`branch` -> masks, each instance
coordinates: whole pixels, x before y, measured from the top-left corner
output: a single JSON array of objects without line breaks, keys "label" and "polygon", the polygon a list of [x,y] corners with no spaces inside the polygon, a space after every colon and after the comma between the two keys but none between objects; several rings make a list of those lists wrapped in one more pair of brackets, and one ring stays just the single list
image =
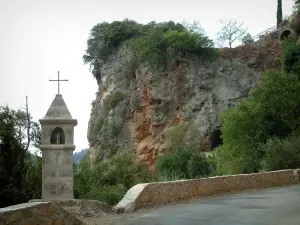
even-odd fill
[{"label": "branch", "polygon": [[27,144],[25,150],[28,151],[30,144],[31,139],[30,136],[30,130],[31,124],[29,112],[28,107],[28,96],[26,96],[26,111],[27,127]]}]

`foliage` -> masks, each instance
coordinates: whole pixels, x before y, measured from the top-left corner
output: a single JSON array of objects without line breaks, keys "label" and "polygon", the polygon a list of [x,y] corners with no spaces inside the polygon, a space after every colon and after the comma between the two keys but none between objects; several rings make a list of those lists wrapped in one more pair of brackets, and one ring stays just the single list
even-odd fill
[{"label": "foliage", "polygon": [[29,195],[31,199],[40,199],[42,195],[42,157],[38,156],[36,152],[35,154],[35,161],[31,160],[30,164],[31,164],[29,169],[26,174],[26,176],[25,178],[27,183],[26,188],[27,186],[28,197]]},{"label": "foliage", "polygon": [[217,172],[224,174],[245,173],[258,172],[261,168],[261,161],[265,154],[264,148],[260,148],[261,143],[265,143],[270,137],[284,138],[290,135],[293,131],[298,129],[300,124],[300,116],[299,112],[300,104],[299,100],[300,96],[300,83],[297,74],[287,74],[276,71],[267,71],[263,74],[261,82],[251,93],[248,99],[240,103],[234,108],[227,111],[222,117],[222,138],[224,142],[223,146],[218,147],[215,153],[216,154]]},{"label": "foliage", "polygon": [[265,155],[262,161],[262,167],[263,169],[268,171],[272,170],[289,169],[295,169],[300,167],[300,140],[299,135],[295,134],[294,134],[285,139],[273,138],[268,139],[267,143],[262,145],[263,150],[265,153]]},{"label": "foliage", "polygon": [[202,34],[188,31],[168,30],[168,31],[164,33],[163,40],[167,45],[167,51],[169,54],[169,58],[175,57],[175,56],[179,55],[183,56],[187,53],[193,53],[199,55],[203,55],[208,56],[215,53],[212,49],[214,45],[212,40]]},{"label": "foliage", "polygon": [[177,172],[169,172],[163,171],[159,173],[158,173],[154,176],[152,177],[151,182],[159,182],[174,181],[182,179],[185,179],[186,177],[181,175]]},{"label": "foliage", "polygon": [[[106,157],[110,157],[116,153],[119,149],[119,147],[116,136],[117,137],[118,137],[122,124],[122,122],[116,119],[118,118],[115,117],[110,118],[112,119],[108,119],[104,120],[103,124],[99,133],[95,133],[95,135],[98,135],[96,140],[102,150],[108,150],[109,155],[106,155]],[[101,135],[98,134],[101,133]]]},{"label": "foliage", "polygon": [[297,39],[294,37],[290,37],[284,41],[283,50],[283,65],[284,71],[288,73],[293,72],[298,73],[298,72],[300,68],[300,45],[297,45]]},{"label": "foliage", "polygon": [[160,156],[158,157],[156,161],[156,166],[155,170],[157,174],[172,174],[177,173],[180,178],[188,177],[188,162],[194,153],[196,149],[175,148],[172,153],[171,151],[168,155]]},{"label": "foliage", "polygon": [[119,183],[120,184],[113,185],[101,186],[100,188],[98,187],[93,186],[91,189],[87,194],[89,198],[90,199],[102,201],[104,201],[109,204],[111,205],[115,205],[121,200],[128,190],[123,184]]},{"label": "foliage", "polygon": [[205,155],[198,153],[196,153],[192,155],[188,162],[187,168],[188,172],[188,176],[191,178],[196,178],[205,177],[211,174],[210,168],[211,170],[210,165]]},{"label": "foliage", "polygon": [[213,167],[210,163],[205,156],[200,153],[194,148],[187,148],[179,147],[174,149],[167,155],[159,156],[156,162],[156,166],[155,170],[157,178],[161,180],[162,178],[167,179],[172,179],[175,177],[179,179],[188,178],[194,178],[205,177],[209,175],[215,171],[212,171]]},{"label": "foliage", "polygon": [[294,0],[294,7],[293,5],[294,11],[299,12],[300,10],[300,0]]},{"label": "foliage", "polygon": [[104,61],[121,45],[125,43],[133,51],[139,62],[144,61],[148,62],[153,66],[157,66],[166,65],[169,60],[173,60],[178,54],[183,55],[190,53],[208,57],[215,56],[217,55],[217,51],[213,48],[213,42],[204,35],[197,23],[183,25],[172,21],[160,23],[153,22],[143,25],[131,20],[127,19],[123,21],[115,21],[111,23],[104,22],[96,25],[92,28],[90,35],[88,39],[86,53],[83,57],[84,63],[91,66],[92,72],[97,79],[100,78],[101,67]]},{"label": "foliage", "polygon": [[41,193],[41,186],[36,186],[40,184],[41,172],[41,162],[39,158],[36,158],[35,162],[32,161],[32,157],[27,148],[31,143],[35,146],[39,145],[41,138],[40,128],[36,122],[31,121],[30,115],[23,111],[19,110],[13,110],[6,106],[5,107],[1,106],[0,109],[0,207],[2,207],[25,202]]},{"label": "foliage", "polygon": [[170,127],[170,128],[165,129],[164,133],[165,137],[169,140],[172,146],[172,148],[181,148],[179,147],[186,148],[196,148],[198,144],[196,140],[199,140],[201,136],[199,131],[198,130],[198,126],[195,124],[190,123],[186,122],[183,122],[179,124],[180,125]]},{"label": "foliage", "polygon": [[104,104],[107,104],[108,110],[113,109],[118,103],[119,102],[123,100],[124,96],[121,92],[114,92],[109,95],[108,96],[106,100],[105,99],[106,103]]},{"label": "foliage", "polygon": [[124,41],[139,34],[140,32],[140,25],[136,22],[132,20],[125,19],[124,21],[115,21],[111,23],[104,22],[96,25],[91,29],[90,35],[87,41],[87,46],[86,53],[83,57],[84,64],[90,64],[93,74],[96,78],[100,78],[100,71],[101,61],[105,60],[112,52],[114,50]]},{"label": "foliage", "polygon": [[83,160],[74,174],[74,190],[76,198],[81,198],[94,199],[104,201],[110,204],[114,204],[121,200],[127,190],[136,184],[142,182],[147,182],[151,180],[151,174],[145,169],[145,165],[137,160],[135,153],[129,150],[123,150],[109,159],[100,162],[92,167],[91,168],[89,163]]},{"label": "foliage", "polygon": [[247,33],[242,39],[242,44],[245,45],[249,45],[254,43],[254,39],[252,37],[250,33]]},{"label": "foliage", "polygon": [[164,23],[156,24],[151,27],[146,35],[136,38],[128,42],[130,47],[135,54],[139,62],[147,60],[152,67],[166,65],[167,63],[175,60],[177,56],[184,56],[187,54],[193,54],[204,57],[209,58],[217,56],[217,52],[212,41],[202,33],[198,33],[199,30],[192,26],[188,29],[184,28],[181,24],[176,24],[173,22]]},{"label": "foliage", "polygon": [[300,18],[298,14],[297,12],[297,14],[291,17],[290,26],[295,32],[297,37],[298,36],[300,35]]},{"label": "foliage", "polygon": [[229,20],[221,20],[221,30],[218,32],[217,37],[217,41],[220,47],[221,46],[222,47],[226,41],[228,44],[229,48],[232,48],[233,43],[238,40],[240,40],[243,38],[247,31],[246,27],[245,29],[243,23],[238,23],[235,19],[231,19]]},{"label": "foliage", "polygon": [[97,141],[97,136],[98,136],[100,132],[102,127],[103,127],[105,121],[104,120],[102,117],[98,117],[93,127],[92,135],[91,146],[95,145]]}]

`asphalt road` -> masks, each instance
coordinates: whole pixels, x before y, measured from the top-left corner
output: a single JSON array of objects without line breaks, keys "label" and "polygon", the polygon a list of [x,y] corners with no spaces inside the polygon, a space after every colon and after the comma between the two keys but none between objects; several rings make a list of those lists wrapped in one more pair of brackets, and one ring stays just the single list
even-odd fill
[{"label": "asphalt road", "polygon": [[172,205],[168,205],[152,209],[141,215],[127,220],[114,223],[116,225],[188,225],[272,225],[300,225],[300,185],[293,185],[293,186],[255,191],[247,193],[232,195],[224,197],[208,198],[193,200],[187,203]]}]

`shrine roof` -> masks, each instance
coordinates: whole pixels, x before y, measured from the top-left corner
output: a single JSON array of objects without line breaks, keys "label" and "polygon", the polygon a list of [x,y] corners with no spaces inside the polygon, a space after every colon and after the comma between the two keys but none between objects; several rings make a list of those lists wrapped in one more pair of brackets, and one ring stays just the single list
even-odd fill
[{"label": "shrine roof", "polygon": [[45,119],[72,119],[72,117],[69,111],[61,94],[56,94],[56,95],[49,108],[44,118]]}]

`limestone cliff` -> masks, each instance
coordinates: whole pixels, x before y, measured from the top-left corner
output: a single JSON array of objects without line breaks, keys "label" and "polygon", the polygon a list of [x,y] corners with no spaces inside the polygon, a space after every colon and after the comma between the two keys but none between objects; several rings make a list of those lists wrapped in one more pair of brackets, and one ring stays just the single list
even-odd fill
[{"label": "limestone cliff", "polygon": [[202,144],[202,150],[211,151],[215,145],[220,135],[218,116],[227,109],[233,106],[246,97],[251,89],[257,85],[262,71],[269,68],[276,68],[280,67],[279,43],[269,38],[253,45],[244,46],[233,49],[220,49],[220,56],[211,62],[191,56],[176,59],[176,63],[166,69],[151,70],[147,63],[137,65],[132,54],[126,47],[122,47],[108,58],[102,67],[100,75],[97,80],[99,87],[96,98],[93,103],[88,130],[88,139],[90,143],[90,159],[102,158],[114,153],[119,150],[126,148],[135,149],[138,156],[152,169],[157,156],[166,153],[170,146],[164,131],[168,128],[177,125],[183,121],[191,121],[196,126],[199,133],[198,142]]}]

